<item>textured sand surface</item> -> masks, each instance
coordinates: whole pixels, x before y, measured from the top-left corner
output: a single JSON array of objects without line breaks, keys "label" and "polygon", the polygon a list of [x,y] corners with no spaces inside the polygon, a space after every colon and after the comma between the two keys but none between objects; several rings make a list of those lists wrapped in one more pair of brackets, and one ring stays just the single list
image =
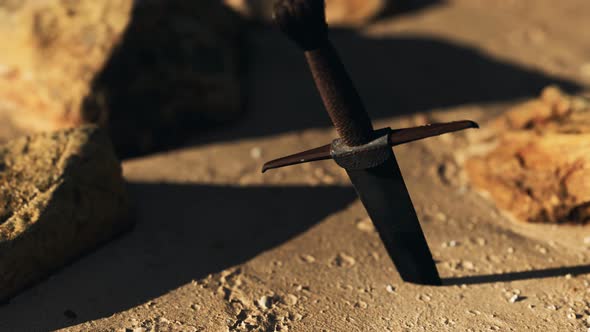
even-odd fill
[{"label": "textured sand surface", "polygon": [[[138,224],[134,231],[60,272],[0,308],[0,330],[137,331],[586,331],[590,325],[590,250],[584,240],[590,233],[586,226],[558,226],[515,223],[469,187],[457,165],[456,152],[467,149],[468,133],[454,134],[396,148],[397,156],[445,286],[425,287],[402,283],[341,169],[328,161],[260,174],[263,161],[326,143],[334,136],[301,57],[280,35],[262,29],[251,34],[250,81],[247,85],[251,115],[235,127],[199,138],[193,146],[125,162],[124,171],[137,206]],[[398,126],[467,118],[481,121],[482,125],[518,100],[538,94],[544,86],[555,82],[568,89],[584,88],[590,83],[585,56],[590,46],[589,2],[581,0],[562,1],[461,1],[431,7],[368,27],[361,35],[341,30],[333,36],[378,126]],[[279,81],[286,89],[276,89]]]}]

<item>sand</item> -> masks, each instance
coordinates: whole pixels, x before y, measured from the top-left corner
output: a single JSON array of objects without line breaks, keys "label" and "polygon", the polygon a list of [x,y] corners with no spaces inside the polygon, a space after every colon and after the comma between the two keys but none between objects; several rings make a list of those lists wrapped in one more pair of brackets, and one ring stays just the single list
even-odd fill
[{"label": "sand", "polygon": [[[236,126],[198,137],[191,146],[123,162],[124,173],[137,206],[138,220],[136,229],[17,296],[0,309],[0,330],[136,331],[586,331],[590,325],[590,256],[587,226],[517,223],[470,187],[456,159],[456,152],[468,149],[469,133],[453,134],[395,148],[397,157],[445,286],[427,287],[402,283],[341,169],[328,161],[260,174],[263,161],[330,142],[334,135],[299,53],[277,33],[260,28],[251,33],[250,77],[247,85],[251,114]],[[537,95],[545,85],[556,83],[570,91],[585,89],[590,81],[585,65],[590,29],[588,1],[479,1],[463,0],[435,6],[375,23],[359,34],[342,30],[333,36],[378,126],[398,127],[427,122],[470,118],[485,123],[522,99]]]}]

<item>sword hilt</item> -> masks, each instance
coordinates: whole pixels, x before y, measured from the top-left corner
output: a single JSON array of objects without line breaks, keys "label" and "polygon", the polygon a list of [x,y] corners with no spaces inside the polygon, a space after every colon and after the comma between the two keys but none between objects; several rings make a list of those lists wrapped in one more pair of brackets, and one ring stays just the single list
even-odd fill
[{"label": "sword hilt", "polygon": [[326,109],[337,131],[344,143],[350,146],[357,146],[365,144],[372,140],[374,131],[371,121],[355,88],[327,34],[328,27],[325,18],[325,5],[324,0],[276,0],[274,6],[274,20],[284,33],[288,35],[304,52],[313,77]]}]

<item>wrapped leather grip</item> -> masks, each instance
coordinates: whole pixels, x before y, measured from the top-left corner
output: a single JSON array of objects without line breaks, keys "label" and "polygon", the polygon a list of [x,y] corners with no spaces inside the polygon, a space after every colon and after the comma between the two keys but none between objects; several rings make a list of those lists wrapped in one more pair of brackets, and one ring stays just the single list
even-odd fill
[{"label": "wrapped leather grip", "polygon": [[336,51],[327,36],[327,25],[325,19],[325,7],[324,0],[276,0],[274,6],[274,19],[281,30],[300,46],[304,52],[315,82],[327,111],[335,127],[344,143],[351,146],[366,144],[373,139],[373,127],[370,119],[357,92]]}]

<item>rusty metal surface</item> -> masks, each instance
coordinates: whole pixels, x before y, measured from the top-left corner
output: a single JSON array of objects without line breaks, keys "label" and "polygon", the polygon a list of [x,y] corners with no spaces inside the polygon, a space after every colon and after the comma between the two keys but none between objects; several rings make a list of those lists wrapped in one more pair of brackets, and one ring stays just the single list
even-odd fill
[{"label": "rusty metal surface", "polygon": [[461,120],[452,122],[431,124],[417,127],[397,129],[394,129],[389,136],[389,145],[394,146],[430,137],[441,135],[447,133],[458,131],[470,128],[479,128],[479,126],[476,122],[468,120]]},{"label": "rusty metal surface", "polygon": [[331,144],[328,144],[323,146],[288,156],[270,161],[264,164],[262,170],[263,173],[268,170],[282,167],[304,163],[314,161],[325,160],[331,158],[330,152]]}]

